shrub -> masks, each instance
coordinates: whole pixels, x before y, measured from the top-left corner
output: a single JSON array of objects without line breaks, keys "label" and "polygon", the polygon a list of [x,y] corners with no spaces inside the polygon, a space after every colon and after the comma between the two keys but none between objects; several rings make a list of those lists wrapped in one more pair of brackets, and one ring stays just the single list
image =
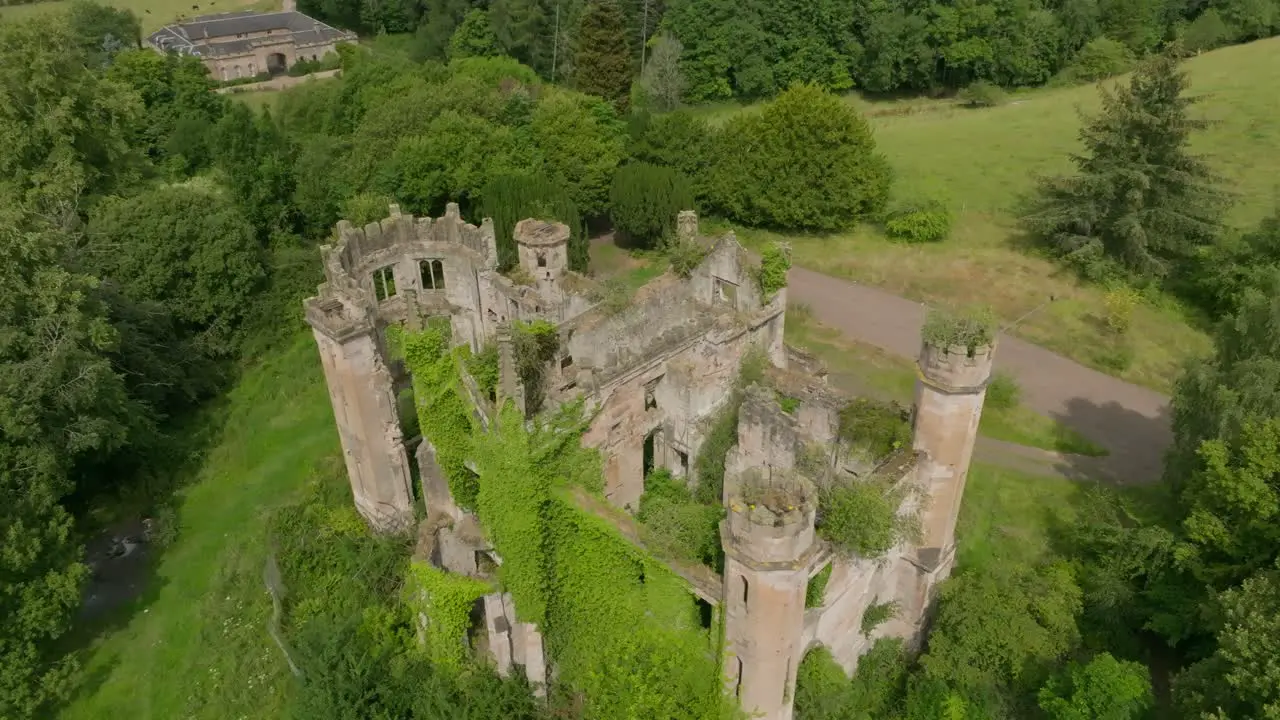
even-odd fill
[{"label": "shrub", "polygon": [[997,329],[994,314],[987,307],[974,307],[965,311],[955,312],[936,308],[929,311],[922,329],[922,338],[926,343],[939,348],[947,348],[958,345],[964,346],[971,352],[980,347],[989,346],[994,343]]},{"label": "shrub", "polygon": [[1007,99],[1007,95],[1003,89],[992,83],[983,80],[979,80],[970,84],[960,92],[960,98],[967,107],[994,107],[1004,104]]},{"label": "shrub", "polygon": [[827,586],[833,569],[833,564],[828,563],[821,571],[810,579],[806,588],[806,596],[805,605],[806,609],[820,607],[823,605],[825,592]]},{"label": "shrub", "polygon": [[906,412],[895,404],[885,404],[859,397],[840,411],[838,432],[840,439],[854,447],[865,448],[874,458],[882,458],[911,441],[911,431]]},{"label": "shrub", "polygon": [[610,194],[610,214],[616,229],[626,244],[647,248],[655,248],[663,236],[674,232],[677,214],[682,210],[693,209],[693,193],[689,180],[675,170],[646,163],[634,163],[621,168],[614,177]]},{"label": "shrub", "polygon": [[951,216],[945,205],[936,201],[923,201],[905,204],[893,210],[888,216],[885,222],[885,231],[889,237],[915,243],[937,242],[946,238],[951,228]]},{"label": "shrub", "polygon": [[1233,33],[1216,9],[1210,8],[1188,25],[1182,35],[1182,42],[1186,50],[1193,52],[1207,51],[1222,46],[1231,42]]},{"label": "shrub", "polygon": [[668,556],[683,560],[700,562],[714,568],[720,552],[719,523],[722,513],[720,506],[698,503],[683,482],[675,478],[665,469],[658,469],[645,478],[645,488],[636,517],[647,529],[646,541]]},{"label": "shrub", "polygon": [[758,272],[758,282],[766,303],[779,291],[787,285],[787,273],[791,266],[790,246],[776,242],[770,244],[762,254],[761,265]]},{"label": "shrub", "polygon": [[1131,327],[1133,313],[1141,298],[1138,291],[1128,286],[1117,286],[1107,292],[1104,298],[1104,303],[1106,311],[1106,323],[1109,330],[1116,335],[1123,336],[1127,334]]},{"label": "shrub", "polygon": [[1007,410],[1016,407],[1020,401],[1021,389],[1016,380],[1009,373],[999,372],[993,374],[987,388],[985,399],[985,405],[989,408],[997,410]]},{"label": "shrub", "polygon": [[1078,53],[1074,61],[1064,72],[1064,78],[1069,81],[1084,82],[1091,82],[1121,74],[1132,68],[1135,59],[1129,48],[1121,42],[1101,37],[1086,44]]},{"label": "shrub", "polygon": [[716,163],[712,173],[709,195],[713,204],[727,216],[742,223],[801,230],[831,231],[849,227],[863,218],[881,213],[887,201],[892,176],[888,163],[877,151],[871,129],[865,119],[848,103],[812,84],[795,85],[756,113],[740,115],[729,121],[717,138]]},{"label": "shrub", "polygon": [[869,636],[878,626],[892,618],[898,611],[899,607],[897,601],[891,601],[880,603],[875,603],[866,608],[861,619],[861,630],[865,636]]},{"label": "shrub", "polygon": [[878,557],[891,548],[900,537],[897,514],[898,502],[897,494],[880,482],[851,480],[824,490],[820,496],[818,533],[840,552],[868,558]]}]

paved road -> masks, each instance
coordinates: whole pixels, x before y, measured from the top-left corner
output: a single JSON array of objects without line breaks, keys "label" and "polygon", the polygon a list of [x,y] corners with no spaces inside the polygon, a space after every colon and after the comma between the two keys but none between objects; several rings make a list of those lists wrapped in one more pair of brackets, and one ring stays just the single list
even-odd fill
[{"label": "paved road", "polygon": [[[1052,463],[1061,474],[1071,477],[1102,477],[1118,483],[1152,482],[1159,479],[1164,451],[1171,441],[1167,396],[1111,377],[1027,342],[1001,334],[996,355],[996,367],[1013,375],[1022,386],[1023,402],[1031,408],[1063,422],[1110,452],[1105,458],[1067,457],[1026,449],[1044,462]],[[789,273],[788,301],[808,304],[819,322],[842,331],[851,338],[912,359],[919,353],[919,333],[924,317],[924,306],[883,291],[802,268],[793,268]],[[984,443],[988,453],[1002,453],[1011,449]],[[985,454],[982,446],[977,450],[980,458]]]}]

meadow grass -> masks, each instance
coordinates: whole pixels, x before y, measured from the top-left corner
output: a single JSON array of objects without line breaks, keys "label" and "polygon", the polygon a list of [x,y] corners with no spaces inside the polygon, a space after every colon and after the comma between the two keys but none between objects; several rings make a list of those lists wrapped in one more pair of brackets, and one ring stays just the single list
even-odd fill
[{"label": "meadow grass", "polygon": [[[838,331],[817,322],[804,305],[792,305],[788,311],[785,333],[788,342],[814,354],[828,367],[832,383],[847,391],[893,401],[908,407],[913,404],[917,377],[914,362],[845,337]],[[1038,413],[1019,403],[1003,408],[989,405],[984,409],[978,432],[986,437],[1056,452],[1096,456],[1106,455],[1106,451],[1056,419]]]},{"label": "meadow grass", "polygon": [[1114,494],[1114,499],[1122,502],[1133,516],[1145,522],[1167,520],[1173,498],[1167,487],[1162,485],[1109,487],[1061,478],[1027,474],[976,461],[970,466],[957,527],[957,567],[963,570],[981,570],[984,566],[1030,564],[1060,557],[1064,550],[1062,532],[1078,522],[1091,505],[1091,494],[1101,491]]},{"label": "meadow grass", "polygon": [[[1131,365],[1119,371],[1109,363],[1104,288],[1085,283],[1027,244],[1017,230],[1016,213],[1021,198],[1032,189],[1036,175],[1070,172],[1069,154],[1078,151],[1079,112],[1095,113],[1100,104],[1096,86],[1075,86],[1013,93],[1007,105],[975,110],[948,99],[868,101],[853,95],[848,100],[869,116],[879,146],[895,170],[894,195],[900,198],[932,197],[946,202],[956,217],[952,234],[943,243],[912,245],[888,241],[875,227],[863,226],[849,232],[821,237],[739,229],[739,235],[749,246],[780,238],[792,243],[797,263],[933,304],[978,303],[989,304],[1004,321],[1012,321],[1044,303],[1051,296],[1058,299],[1017,326],[1015,334],[1095,368],[1167,392],[1186,358],[1204,356],[1211,347],[1204,330],[1207,322],[1168,297],[1152,296],[1135,310],[1129,339],[1135,355]],[[1193,111],[1213,124],[1194,138],[1193,149],[1205,155],[1236,198],[1227,221],[1236,228],[1249,228],[1275,209],[1280,141],[1280,95],[1267,91],[1272,77],[1280,76],[1280,37],[1205,53],[1186,62],[1192,94],[1202,98]],[[754,108],[722,104],[696,110],[714,122]]]},{"label": "meadow grass", "polygon": [[299,333],[292,342],[249,369],[224,401],[210,411],[208,420],[222,429],[180,497],[179,533],[175,542],[158,557],[149,591],[130,609],[119,627],[104,632],[87,650],[78,694],[58,715],[66,720],[117,718],[168,720],[179,718],[277,718],[285,716],[294,682],[281,655],[265,632],[272,606],[261,577],[269,543],[264,525],[269,511],[298,498],[310,479],[320,473],[342,473],[338,438],[314,342],[309,333]]},{"label": "meadow grass", "polygon": [[[201,15],[250,9],[262,11],[277,10],[280,6],[279,0],[101,0],[102,4],[132,11],[139,18],[144,36],[180,18]],[[46,2],[0,6],[0,18],[18,20],[38,14],[63,10],[70,6],[70,0],[53,0]]]}]

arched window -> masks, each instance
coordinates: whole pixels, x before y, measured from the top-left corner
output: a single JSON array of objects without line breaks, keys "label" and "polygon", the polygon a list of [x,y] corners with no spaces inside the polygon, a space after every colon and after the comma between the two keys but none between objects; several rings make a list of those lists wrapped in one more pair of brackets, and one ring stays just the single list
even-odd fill
[{"label": "arched window", "polygon": [[374,288],[375,296],[378,301],[382,301],[395,296],[397,292],[394,275],[394,266],[388,266],[375,270],[372,277]]},{"label": "arched window", "polygon": [[241,66],[237,64],[234,66],[234,70],[235,78],[239,78],[242,77],[241,72]]},{"label": "arched window", "polygon": [[248,71],[250,76],[256,76],[256,67],[255,63],[250,62],[248,66]]},{"label": "arched window", "polygon": [[442,260],[438,259],[426,259],[419,262],[421,286],[423,290],[445,290],[445,279]]},{"label": "arched window", "polygon": [[544,253],[537,253],[537,267],[543,268],[547,267],[547,261],[546,257]]}]

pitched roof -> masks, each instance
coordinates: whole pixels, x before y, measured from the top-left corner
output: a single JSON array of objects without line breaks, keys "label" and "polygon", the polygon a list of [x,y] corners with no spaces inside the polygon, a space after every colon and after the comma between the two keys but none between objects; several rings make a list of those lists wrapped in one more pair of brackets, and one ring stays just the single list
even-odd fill
[{"label": "pitched roof", "polygon": [[[239,11],[200,16],[183,20],[164,27],[148,36],[149,43],[158,50],[200,55],[220,55],[237,54],[248,51],[255,42],[261,42],[262,38],[237,38],[237,36],[284,29],[295,44],[311,44],[356,39],[356,34],[335,28],[296,11],[261,13],[250,11]],[[283,39],[286,35],[282,33],[279,37]]]}]

